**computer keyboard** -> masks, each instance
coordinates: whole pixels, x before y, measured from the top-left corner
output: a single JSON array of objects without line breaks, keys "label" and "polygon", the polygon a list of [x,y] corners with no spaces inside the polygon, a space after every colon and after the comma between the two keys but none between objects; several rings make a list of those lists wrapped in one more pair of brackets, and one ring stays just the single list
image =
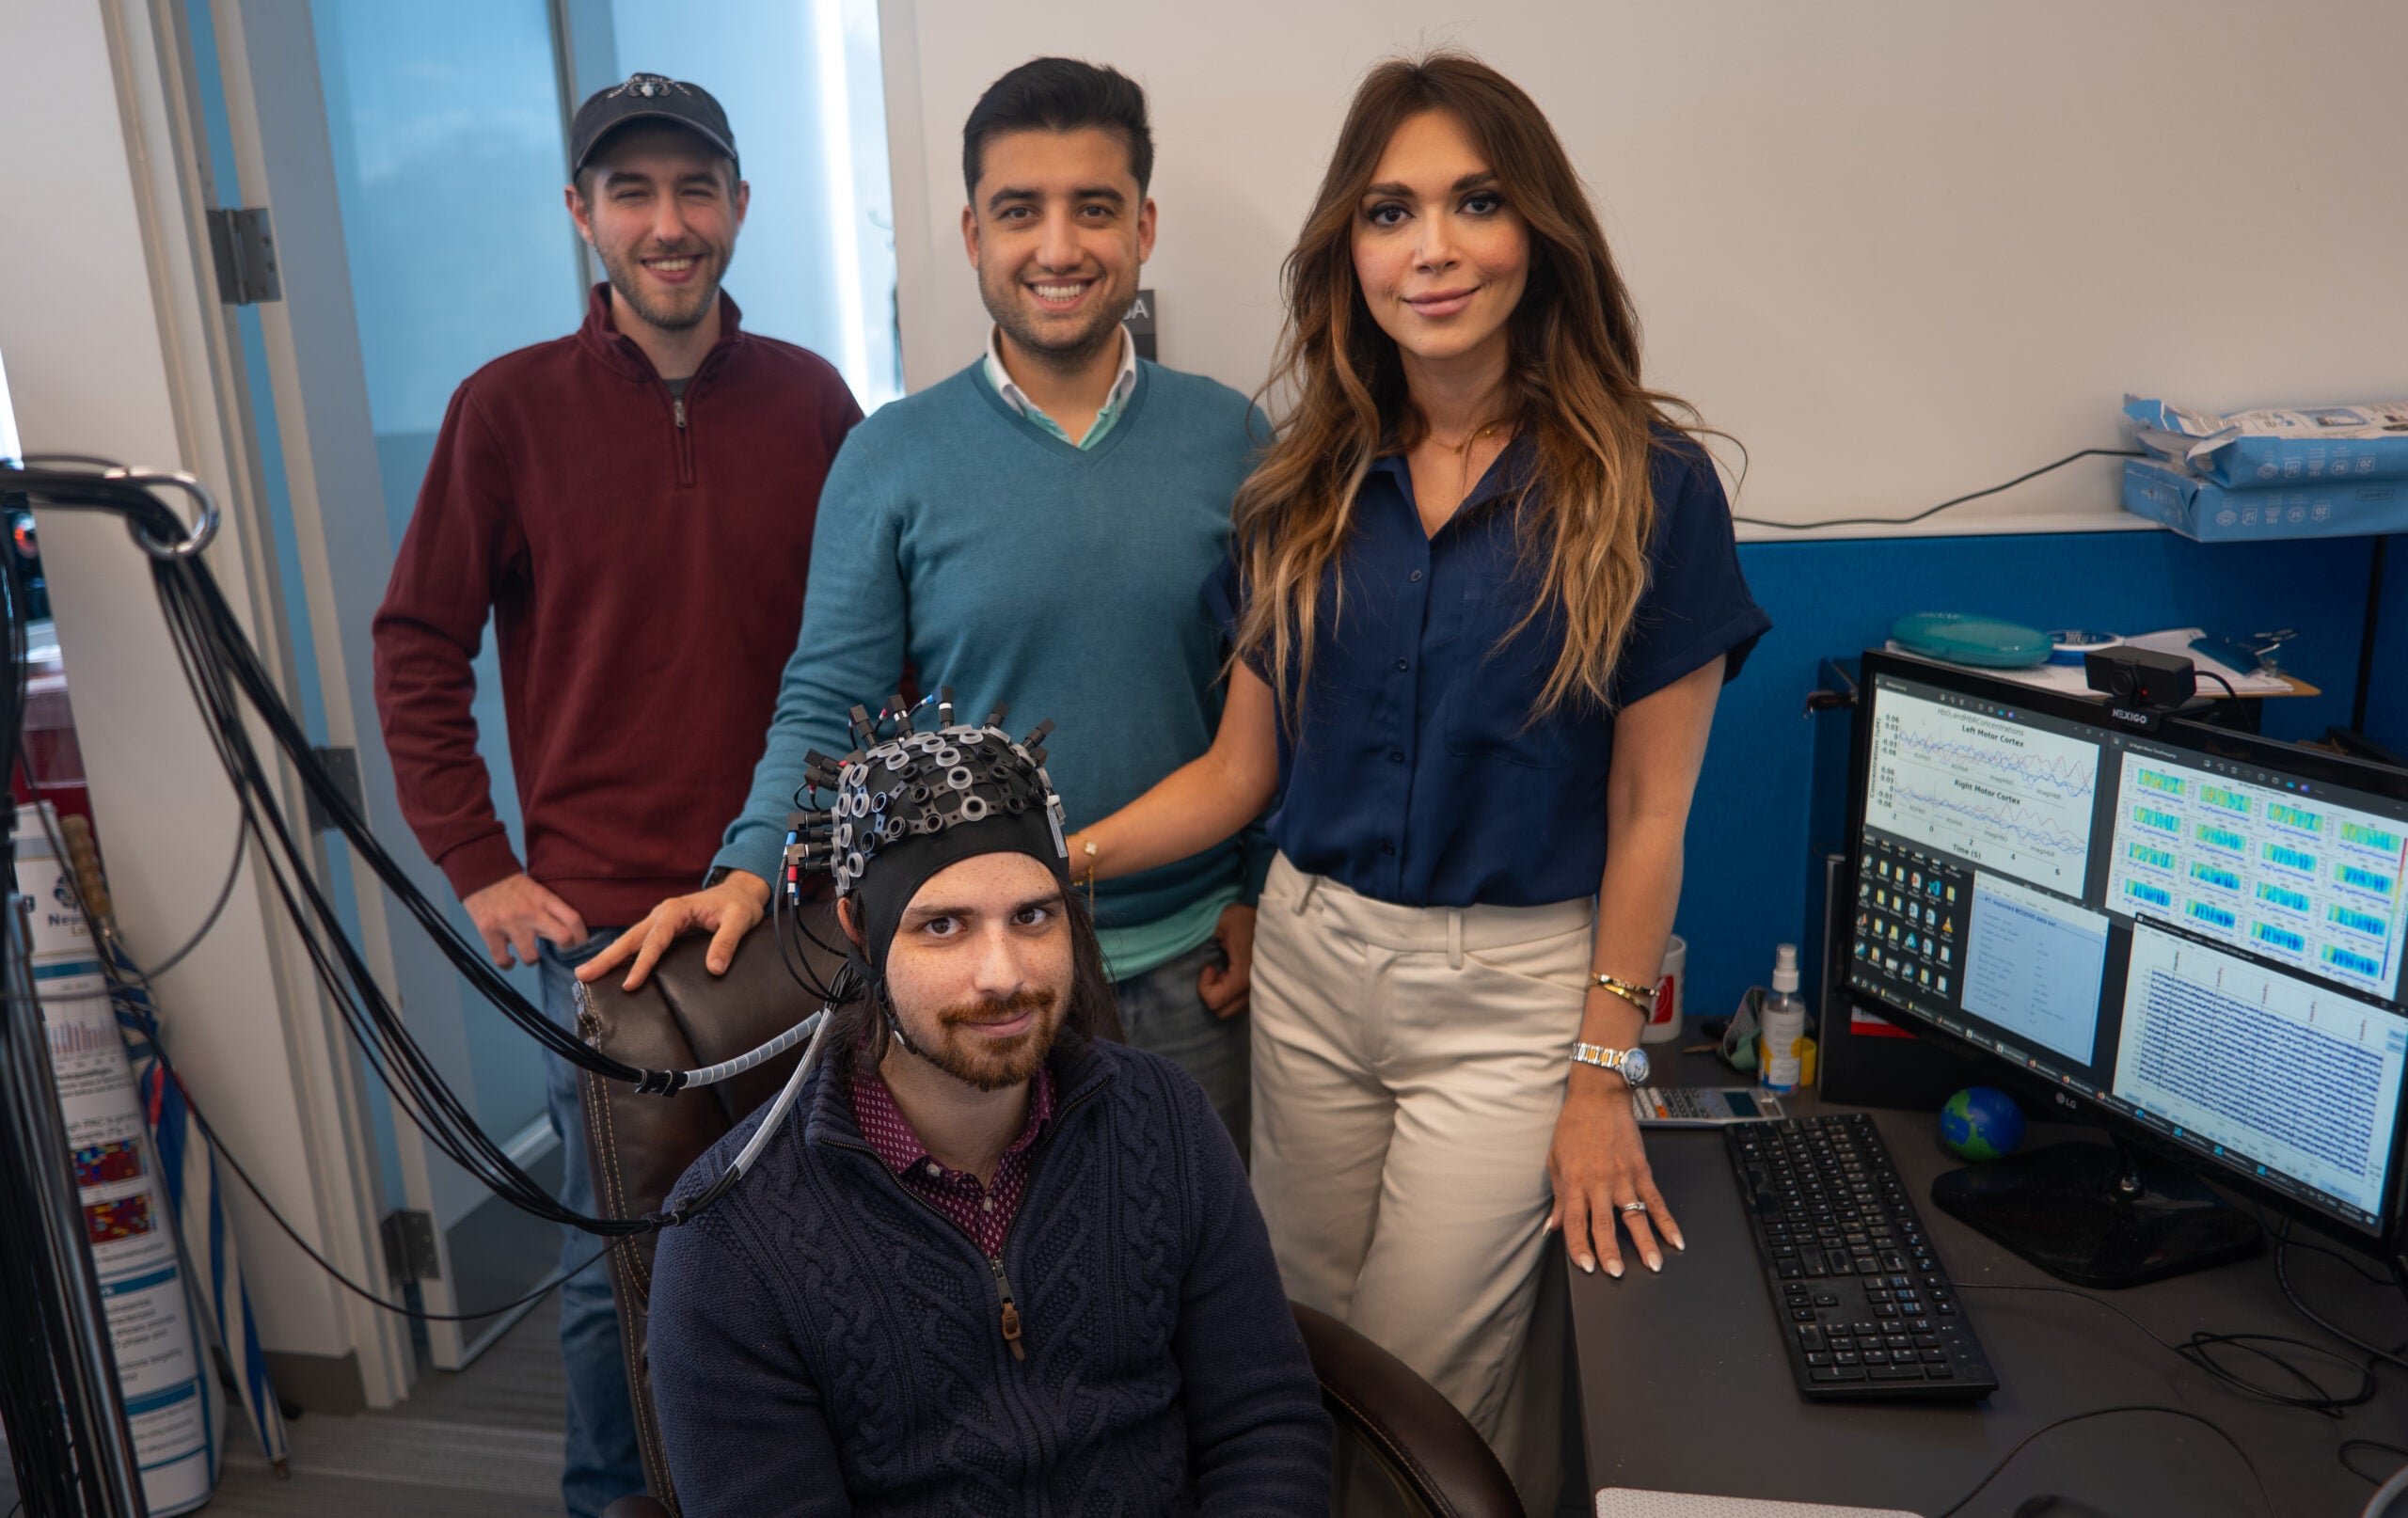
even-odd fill
[{"label": "computer keyboard", "polygon": [[1997,1388],[1998,1381],[1869,1115],[1855,1113],[1735,1126],[1723,1131],[1797,1384],[1809,1399],[1844,1400],[1980,1397]]}]

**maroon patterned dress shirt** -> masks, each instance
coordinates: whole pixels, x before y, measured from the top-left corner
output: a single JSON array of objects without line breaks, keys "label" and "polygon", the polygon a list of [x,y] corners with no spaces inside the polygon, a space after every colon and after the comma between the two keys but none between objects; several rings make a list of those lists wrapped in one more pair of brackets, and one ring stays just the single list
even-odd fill
[{"label": "maroon patterned dress shirt", "polygon": [[874,1151],[901,1182],[960,1227],[990,1259],[1000,1257],[1008,1227],[1026,1190],[1032,1147],[1053,1115],[1054,1097],[1052,1073],[1042,1066],[1032,1082],[1028,1118],[1022,1131],[1001,1156],[991,1185],[982,1184],[974,1174],[948,1170],[931,1157],[895,1100],[890,1088],[877,1069],[856,1072],[849,1084],[855,1121]]}]

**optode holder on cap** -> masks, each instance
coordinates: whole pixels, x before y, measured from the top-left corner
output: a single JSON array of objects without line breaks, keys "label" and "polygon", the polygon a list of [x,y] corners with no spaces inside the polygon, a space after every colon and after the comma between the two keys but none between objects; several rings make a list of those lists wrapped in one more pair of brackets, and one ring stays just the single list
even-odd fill
[{"label": "optode holder on cap", "polygon": [[[839,898],[854,893],[870,861],[883,849],[966,824],[1040,812],[1048,826],[1056,858],[1067,860],[1061,803],[1043,767],[1050,719],[1016,741],[1000,726],[1006,714],[1000,708],[980,724],[955,724],[949,687],[936,697],[938,727],[926,733],[913,729],[912,708],[897,694],[876,718],[858,704],[848,716],[856,749],[841,761],[813,750],[806,757],[805,785],[796,796],[804,808],[792,814],[785,853],[784,890],[799,898],[803,872],[829,873]],[[822,790],[833,795],[825,808],[809,805]],[[879,729],[891,720],[896,729],[881,738]]]}]

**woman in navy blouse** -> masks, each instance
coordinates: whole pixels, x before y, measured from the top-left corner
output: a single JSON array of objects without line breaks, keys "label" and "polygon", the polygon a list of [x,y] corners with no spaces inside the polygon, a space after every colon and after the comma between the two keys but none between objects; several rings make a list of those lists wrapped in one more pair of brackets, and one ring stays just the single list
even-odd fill
[{"label": "woman in navy blouse", "polygon": [[1070,839],[1073,870],[1109,878],[1184,857],[1235,832],[1278,795],[1268,829],[1280,852],[1262,897],[1253,967],[1254,1181],[1291,1295],[1352,1321],[1434,1383],[1491,1439],[1534,1512],[1555,1503],[1560,1336],[1529,1332],[1545,1235],[1560,1228],[1574,1264],[1620,1276],[1627,1246],[1651,1271],[1683,1237],[1652,1179],[1619,1065],[1638,1039],[1679,897],[1685,826],[1719,688],[1768,625],[1737,569],[1729,506],[1686,405],[1642,385],[1635,312],[1576,174],[1545,117],[1522,90],[1474,58],[1443,53],[1378,66],[1360,87],[1303,236],[1285,265],[1289,315],[1278,375],[1297,403],[1237,501],[1231,559],[1207,589],[1238,654],[1215,746],[1130,806]]}]

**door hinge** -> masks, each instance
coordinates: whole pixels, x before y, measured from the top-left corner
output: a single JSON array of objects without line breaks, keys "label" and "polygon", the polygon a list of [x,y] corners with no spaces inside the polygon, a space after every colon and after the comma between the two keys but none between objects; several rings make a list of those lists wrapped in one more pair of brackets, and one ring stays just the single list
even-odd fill
[{"label": "door hinge", "polygon": [[[311,753],[326,771],[356,816],[364,820],[366,814],[360,767],[356,750],[349,747],[314,747]],[[305,788],[309,826],[313,833],[328,831],[337,827],[333,815],[325,810],[315,792]]]},{"label": "door hinge", "polygon": [[399,1210],[387,1214],[381,1225],[382,1240],[389,1278],[397,1287],[419,1281],[442,1279],[432,1215],[426,1211]]},{"label": "door hinge", "polygon": [[238,306],[281,301],[280,278],[269,213],[266,208],[216,208],[206,213],[221,302]]}]

